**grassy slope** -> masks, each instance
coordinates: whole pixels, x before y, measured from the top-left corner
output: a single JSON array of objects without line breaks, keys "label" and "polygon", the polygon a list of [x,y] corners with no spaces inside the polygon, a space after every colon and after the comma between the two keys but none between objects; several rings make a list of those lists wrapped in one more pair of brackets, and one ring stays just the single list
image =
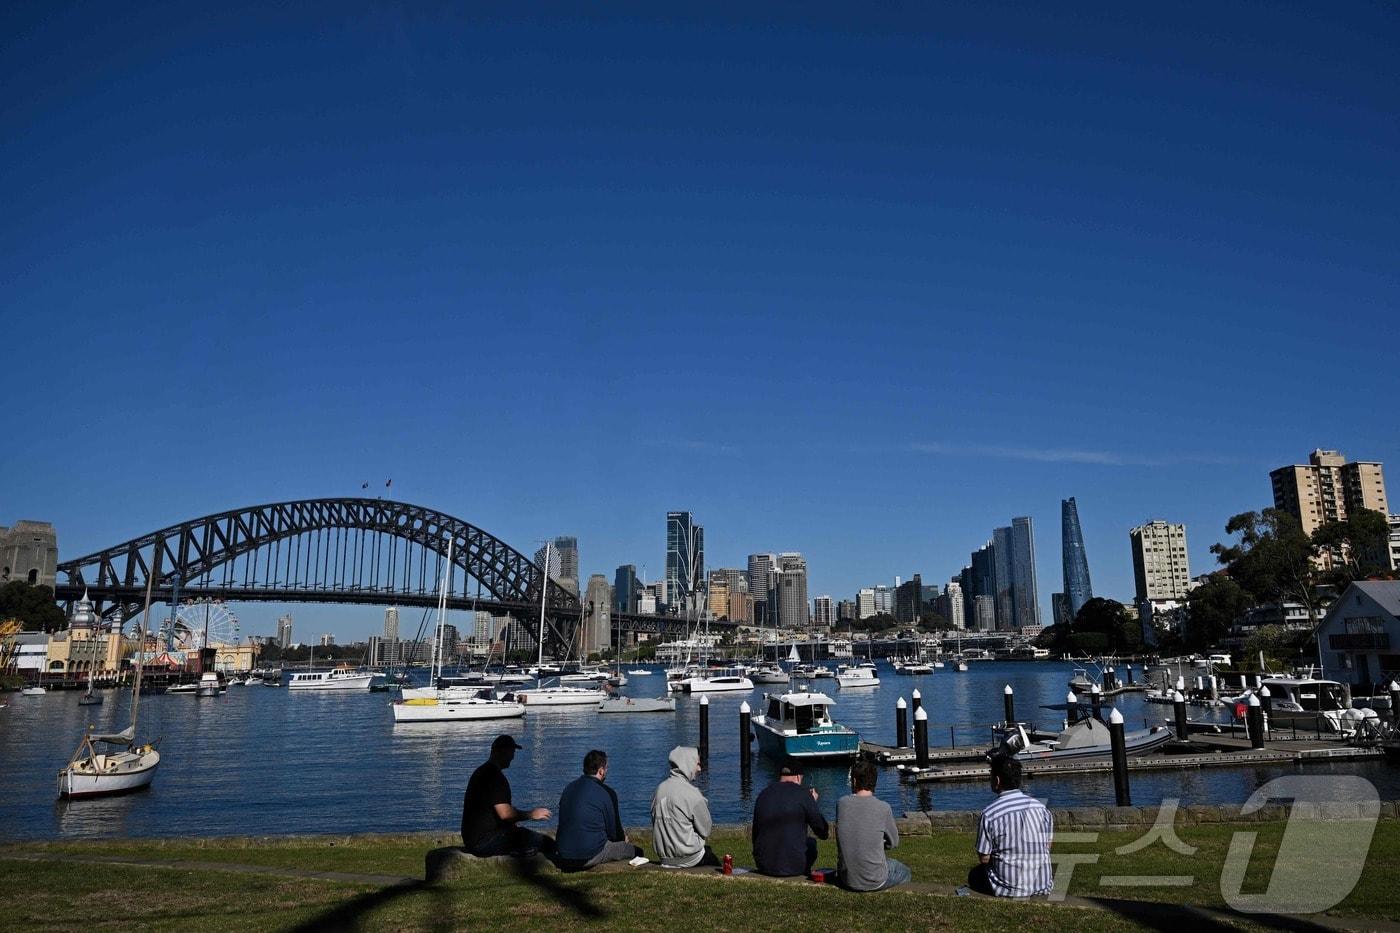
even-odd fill
[{"label": "grassy slope", "polygon": [[[410,929],[448,925],[523,929],[544,922],[573,924],[589,906],[605,913],[612,928],[696,925],[706,929],[761,929],[805,925],[988,929],[1033,922],[1054,929],[1125,929],[1123,917],[1040,904],[1018,904],[901,893],[864,898],[818,887],[739,883],[650,872],[522,878],[489,864],[455,885],[382,892],[370,886],[213,873],[66,864],[39,864],[0,860],[0,896],[10,908],[0,918],[2,929],[68,928],[117,906],[126,919],[156,929],[221,927],[288,928],[337,909],[373,928]],[[1078,867],[1070,893],[1222,906],[1218,875],[1233,832],[1242,828],[1260,832],[1246,891],[1263,890],[1283,825],[1182,827],[1179,837],[1199,850],[1191,856],[1178,855],[1159,844],[1123,857],[1112,850],[1139,838],[1138,833],[1104,833],[1094,842],[1061,843],[1058,851],[1100,853],[1099,863]],[[161,861],[183,859],[421,877],[425,841],[398,838],[357,842],[143,841],[27,844],[23,850],[118,855]],[[1379,824],[1362,881],[1336,912],[1375,917],[1400,917],[1400,889],[1391,882],[1400,868],[1400,823]],[[912,868],[916,880],[960,884],[970,862],[971,834],[943,833],[907,839],[896,854]],[[1100,888],[1098,878],[1117,874],[1193,875],[1190,887]],[[739,864],[750,862],[747,839],[734,833],[715,838],[716,851],[734,853]],[[823,843],[820,864],[835,864],[834,842]]]}]

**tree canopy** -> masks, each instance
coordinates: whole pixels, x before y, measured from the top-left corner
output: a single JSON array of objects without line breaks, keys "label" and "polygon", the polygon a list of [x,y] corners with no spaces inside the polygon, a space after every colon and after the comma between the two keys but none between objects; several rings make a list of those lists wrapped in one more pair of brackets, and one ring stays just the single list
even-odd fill
[{"label": "tree canopy", "polygon": [[1315,623],[1317,616],[1315,588],[1314,546],[1294,516],[1280,509],[1270,508],[1259,512],[1246,512],[1233,516],[1226,525],[1226,533],[1239,536],[1234,544],[1214,544],[1211,548],[1234,581],[1257,603],[1282,603],[1290,601],[1301,604]]},{"label": "tree canopy", "polygon": [[51,632],[60,630],[66,626],[66,618],[63,612],[56,604],[53,589],[47,586],[30,584],[21,580],[15,580],[0,586],[0,620],[19,619],[24,631],[36,631]]}]

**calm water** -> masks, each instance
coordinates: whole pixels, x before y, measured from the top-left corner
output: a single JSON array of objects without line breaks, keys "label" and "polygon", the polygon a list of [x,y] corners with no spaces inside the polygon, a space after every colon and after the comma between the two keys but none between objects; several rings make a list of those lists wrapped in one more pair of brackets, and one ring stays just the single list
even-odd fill
[{"label": "calm water", "polygon": [[[599,716],[590,709],[532,710],[524,719],[474,723],[395,725],[388,709],[391,694],[297,692],[254,686],[232,688],[217,700],[175,695],[142,697],[140,737],[160,737],[163,760],[151,790],[124,797],[57,803],[55,773],[66,762],[89,719],[107,732],[125,723],[128,697],[109,692],[102,708],[79,707],[77,692],[51,693],[43,697],[0,696],[0,788],[0,837],[342,833],[457,829],[464,786],[498,732],[511,731],[525,745],[509,771],[517,806],[556,806],[560,788],[579,773],[584,752],[598,746],[611,754],[609,782],[618,790],[626,825],[646,825],[651,790],[665,776],[667,751],[677,744],[697,744],[699,698],[681,696],[676,714]],[[1016,690],[1018,716],[1050,725],[1063,714],[1038,709],[1038,704],[1064,702],[1070,664],[978,662],[965,675],[942,669],[927,677],[900,677],[881,664],[882,686],[839,691],[827,680],[824,689],[837,697],[836,718],[858,729],[868,741],[892,742],[895,699],[919,687],[930,716],[932,745],[948,744],[948,724],[967,724],[956,733],[959,744],[987,741],[987,724],[1002,717],[1002,686]],[[754,759],[752,789],[740,787],[737,712],[745,697],[757,708],[761,691],[751,695],[711,695],[711,768],[699,779],[718,822],[742,822],[751,812],[752,796],[773,777],[772,764],[761,756]],[[1241,802],[1260,784],[1292,769],[1228,768],[1133,775],[1133,801],[1143,804],[1177,796],[1186,803]],[[899,812],[916,809],[979,809],[990,794],[981,784],[905,786],[884,769],[877,792]],[[1106,774],[1033,781],[1029,788],[1052,806],[1112,804],[1111,777]],[[1384,799],[1400,797],[1400,771],[1381,762],[1308,767],[1307,773],[1359,773],[1374,782]],[[806,780],[818,787],[829,815],[844,788],[845,766],[814,767]],[[1120,705],[1131,728],[1170,717],[1170,708],[1147,706],[1138,695],[1127,695]],[[624,692],[642,697],[662,693],[665,678],[660,674],[634,678]]]}]

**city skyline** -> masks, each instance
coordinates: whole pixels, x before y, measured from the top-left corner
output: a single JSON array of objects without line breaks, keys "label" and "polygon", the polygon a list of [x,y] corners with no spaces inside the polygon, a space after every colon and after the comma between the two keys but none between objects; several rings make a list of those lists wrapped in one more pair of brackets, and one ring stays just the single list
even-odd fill
[{"label": "city skyline", "polygon": [[[8,5],[0,13],[8,37],[7,145],[0,154],[0,278],[16,454],[0,460],[0,525],[49,520],[67,560],[190,518],[253,504],[367,492],[443,510],[529,554],[561,534],[578,538],[578,584],[631,563],[648,583],[665,577],[662,516],[682,507],[706,528],[707,567],[746,567],[748,553],[802,553],[813,593],[850,600],[861,587],[915,575],[943,586],[1010,515],[1039,526],[1036,595],[1043,623],[1060,586],[1059,501],[1076,496],[1095,594],[1130,601],[1135,588],[1127,531],[1158,515],[1185,525],[1193,573],[1210,571],[1229,516],[1273,504],[1270,473],[1320,447],[1363,461],[1400,463],[1400,435],[1363,400],[1395,397],[1395,370],[1360,353],[1399,318],[1395,22],[1391,6],[1118,9],[982,8],[576,11],[569,18],[497,8],[240,10],[236,42],[225,19],[187,8]],[[300,632],[363,638],[383,622],[373,607],[244,606],[245,631],[267,633],[290,611]],[[1350,404],[1317,385],[1345,372]],[[1318,340],[1319,321],[1337,312],[1339,340]]]}]

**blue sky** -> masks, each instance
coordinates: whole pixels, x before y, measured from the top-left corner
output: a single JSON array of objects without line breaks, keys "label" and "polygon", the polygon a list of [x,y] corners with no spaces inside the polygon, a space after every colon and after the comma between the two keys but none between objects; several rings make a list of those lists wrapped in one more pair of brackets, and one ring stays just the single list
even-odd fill
[{"label": "blue sky", "polygon": [[[665,511],[688,507],[706,527],[710,566],[740,564],[750,551],[801,550],[809,559],[812,592],[841,596],[896,575],[944,581],[1012,514],[1035,518],[1042,600],[1059,587],[1059,499],[1077,496],[1096,592],[1126,599],[1133,591],[1127,529],[1153,516],[1187,522],[1193,573],[1206,571],[1228,515],[1269,504],[1268,471],[1322,446],[1400,464],[1394,420],[1400,141],[1400,12],[1389,4],[1046,8],[1042,5],[689,7],[537,8],[327,4],[320,8],[68,5],[9,3],[0,14],[0,204],[0,328],[12,441],[0,463],[0,524],[33,517],[56,523],[66,558],[184,519],[254,502],[357,493],[392,476],[395,495],[469,519],[527,552],[545,535],[577,534],[585,574],[629,562],[662,572]],[[298,607],[308,626],[352,638],[378,627],[377,609]],[[245,606],[245,630],[271,631],[271,607]]]}]

